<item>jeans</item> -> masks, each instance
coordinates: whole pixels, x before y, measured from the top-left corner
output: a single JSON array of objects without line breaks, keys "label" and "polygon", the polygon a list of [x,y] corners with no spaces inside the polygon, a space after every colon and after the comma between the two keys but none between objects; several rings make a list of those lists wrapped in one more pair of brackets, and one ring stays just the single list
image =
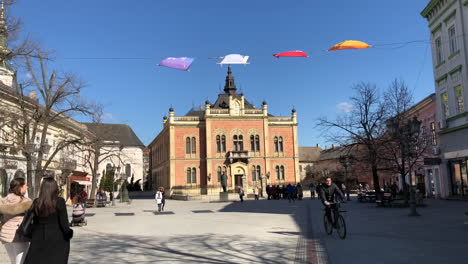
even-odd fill
[{"label": "jeans", "polygon": [[24,261],[29,247],[29,243],[27,242],[15,242],[11,243],[4,243],[7,253],[10,259],[11,264],[22,264]]},{"label": "jeans", "polygon": [[[333,223],[334,226],[336,222],[338,217],[338,209],[336,204],[332,204],[328,206],[325,206],[326,214],[327,217],[330,223]],[[331,212],[333,210],[334,217],[335,222],[332,221],[332,217]]]}]

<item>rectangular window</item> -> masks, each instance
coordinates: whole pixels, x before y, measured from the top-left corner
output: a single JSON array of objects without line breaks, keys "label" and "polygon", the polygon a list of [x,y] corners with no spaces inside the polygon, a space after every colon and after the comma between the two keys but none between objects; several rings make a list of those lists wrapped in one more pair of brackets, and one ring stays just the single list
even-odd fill
[{"label": "rectangular window", "polygon": [[436,54],[436,60],[437,64],[440,64],[442,61],[442,50],[441,39],[440,37],[435,40]]},{"label": "rectangular window", "polygon": [[446,92],[445,92],[441,94],[442,110],[445,118],[448,118],[449,114],[449,113],[448,96]]},{"label": "rectangular window", "polygon": [[457,109],[458,113],[463,113],[464,111],[464,105],[462,89],[461,85],[460,85],[456,87],[455,88],[455,94],[457,102]]},{"label": "rectangular window", "polygon": [[453,25],[453,26],[449,28],[448,33],[449,37],[450,53],[451,54],[453,54],[458,51],[457,39],[456,34],[455,25]]},{"label": "rectangular window", "polygon": [[435,146],[437,145],[437,140],[436,135],[435,124],[433,121],[430,125],[431,133],[431,137],[432,145]]}]

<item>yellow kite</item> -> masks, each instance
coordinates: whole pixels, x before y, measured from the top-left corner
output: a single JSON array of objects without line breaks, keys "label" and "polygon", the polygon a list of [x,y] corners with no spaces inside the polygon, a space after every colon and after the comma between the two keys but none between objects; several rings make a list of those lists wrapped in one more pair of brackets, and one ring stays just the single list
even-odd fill
[{"label": "yellow kite", "polygon": [[330,48],[329,51],[339,50],[350,49],[366,49],[370,47],[372,47],[366,43],[361,41],[351,40],[346,40],[346,41],[339,43]]}]

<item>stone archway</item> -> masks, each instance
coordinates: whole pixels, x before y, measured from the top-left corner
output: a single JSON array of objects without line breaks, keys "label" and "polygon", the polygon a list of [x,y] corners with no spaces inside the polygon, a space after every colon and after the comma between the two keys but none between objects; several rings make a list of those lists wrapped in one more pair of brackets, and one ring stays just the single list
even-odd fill
[{"label": "stone archway", "polygon": [[5,197],[8,193],[8,175],[5,169],[0,169],[0,197]]},{"label": "stone archway", "polygon": [[248,169],[246,164],[242,162],[236,162],[230,165],[231,175],[231,183],[233,187],[233,188],[236,192],[238,190],[238,186],[242,186],[244,190],[245,191],[246,191],[247,185],[247,175]]}]

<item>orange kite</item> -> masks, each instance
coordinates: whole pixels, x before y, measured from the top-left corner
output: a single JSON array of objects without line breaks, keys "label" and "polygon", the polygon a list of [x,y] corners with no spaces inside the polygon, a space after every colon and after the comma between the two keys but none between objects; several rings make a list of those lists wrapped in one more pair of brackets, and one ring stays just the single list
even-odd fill
[{"label": "orange kite", "polygon": [[361,41],[351,40],[346,40],[346,41],[339,43],[330,48],[329,51],[341,50],[348,49],[366,49],[372,46],[366,43]]}]

